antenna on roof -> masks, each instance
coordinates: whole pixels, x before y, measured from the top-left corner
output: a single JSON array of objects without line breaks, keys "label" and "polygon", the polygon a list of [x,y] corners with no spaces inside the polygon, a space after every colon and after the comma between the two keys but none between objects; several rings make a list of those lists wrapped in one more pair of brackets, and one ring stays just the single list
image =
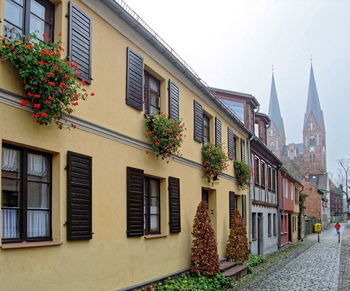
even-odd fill
[{"label": "antenna on roof", "polygon": [[312,55],[310,55],[310,62],[312,66],[312,62],[313,60]]},{"label": "antenna on roof", "polygon": [[274,73],[274,65],[272,65],[272,73]]}]

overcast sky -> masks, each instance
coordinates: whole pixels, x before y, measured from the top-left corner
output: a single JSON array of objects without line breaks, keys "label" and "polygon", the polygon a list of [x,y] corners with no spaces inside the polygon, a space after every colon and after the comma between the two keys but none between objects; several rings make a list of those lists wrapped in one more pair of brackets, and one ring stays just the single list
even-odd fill
[{"label": "overcast sky", "polygon": [[275,1],[261,0],[201,1],[179,0],[175,1],[161,0],[125,0],[127,4],[159,34],[197,73],[209,86],[253,94],[261,104],[261,112],[267,113],[268,109],[271,81],[271,69],[274,64],[276,86],[287,139],[287,143],[294,142],[302,142],[303,119],[306,107],[310,67],[310,56],[312,55],[315,77],[320,101],[324,116],[327,134],[327,155],[328,171],[336,174],[338,166],[336,160],[345,157],[350,158],[350,100],[349,96],[350,88],[349,70],[350,66],[350,0],[283,0]]}]

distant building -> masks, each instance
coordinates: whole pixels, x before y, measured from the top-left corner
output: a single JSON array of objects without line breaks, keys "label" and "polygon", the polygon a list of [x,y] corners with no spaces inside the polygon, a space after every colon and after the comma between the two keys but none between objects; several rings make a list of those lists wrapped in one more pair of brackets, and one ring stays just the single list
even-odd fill
[{"label": "distant building", "polygon": [[341,220],[344,212],[343,211],[343,196],[342,189],[338,187],[329,179],[330,191],[330,209],[331,221],[334,222]]}]

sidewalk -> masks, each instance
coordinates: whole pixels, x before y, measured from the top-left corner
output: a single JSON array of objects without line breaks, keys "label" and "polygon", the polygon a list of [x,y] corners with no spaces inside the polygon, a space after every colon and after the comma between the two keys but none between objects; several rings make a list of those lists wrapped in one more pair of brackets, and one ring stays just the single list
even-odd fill
[{"label": "sidewalk", "polygon": [[350,221],[347,222],[349,223],[345,223],[341,224],[341,227],[345,227],[344,228],[341,240],[340,266],[339,287],[339,291],[345,291],[349,290],[350,286],[350,271],[349,273],[350,265]]},{"label": "sidewalk", "polygon": [[317,234],[311,234],[302,241],[282,247],[282,248],[266,257],[266,261],[262,264],[254,268],[252,273],[244,277],[239,280],[234,282],[235,287],[231,290],[256,290],[255,286],[264,279],[268,275],[278,270],[289,262],[293,259],[297,257],[307,250],[317,242]]}]

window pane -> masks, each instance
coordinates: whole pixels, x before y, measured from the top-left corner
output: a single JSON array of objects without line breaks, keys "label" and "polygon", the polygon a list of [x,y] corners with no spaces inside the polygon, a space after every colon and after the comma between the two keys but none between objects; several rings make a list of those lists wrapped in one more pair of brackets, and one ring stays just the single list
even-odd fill
[{"label": "window pane", "polygon": [[152,197],[159,197],[159,191],[158,193],[159,187],[159,182],[158,180],[150,179],[149,182],[149,195]]},{"label": "window pane", "polygon": [[16,180],[11,180],[4,178],[2,178],[2,206],[5,207],[19,207],[20,203],[19,201],[20,193],[20,182]]},{"label": "window pane", "polygon": [[45,31],[45,25],[44,21],[43,21],[37,17],[32,14],[30,16],[30,33],[36,33],[37,37],[41,40],[44,41],[43,35]]},{"label": "window pane", "polygon": [[159,226],[158,219],[158,215],[151,215],[150,218],[150,231],[153,232],[159,232]]},{"label": "window pane", "polygon": [[158,102],[159,104],[158,99],[159,99],[157,94],[156,94],[152,92],[151,91],[150,97],[151,95],[150,101],[151,105],[155,107],[158,107]]},{"label": "window pane", "polygon": [[28,159],[27,168],[28,166],[27,172],[28,176],[28,180],[42,181],[49,182],[50,180],[50,173],[48,165],[48,159],[46,156],[35,154],[29,153],[28,155]]},{"label": "window pane", "polygon": [[15,178],[20,178],[20,152],[16,150],[6,148],[2,148],[2,177]]},{"label": "window pane", "polygon": [[6,0],[5,3],[5,16],[4,14],[5,19],[12,23],[13,24],[18,26],[21,27],[23,26],[23,8],[9,0]]},{"label": "window pane", "polygon": [[159,199],[157,198],[150,198],[150,214],[159,214]]},{"label": "window pane", "polygon": [[49,196],[49,185],[45,184],[39,183],[28,182],[28,200],[27,205],[28,203],[28,209],[34,208],[37,209],[49,209],[49,203],[50,205]]},{"label": "window pane", "polygon": [[37,1],[33,0],[31,2],[31,12],[35,14],[43,19],[45,19],[45,7],[38,3]]},{"label": "window pane", "polygon": [[152,78],[150,78],[150,88],[152,91],[159,92],[159,82],[156,80]]},{"label": "window pane", "polygon": [[4,239],[15,238],[19,238],[19,217],[18,210],[16,209],[2,209],[2,213],[1,217],[2,221],[1,225],[2,227],[2,238]]},{"label": "window pane", "polygon": [[47,211],[37,211],[29,210],[27,213],[27,236],[30,237],[42,237],[49,236],[49,212]]}]

